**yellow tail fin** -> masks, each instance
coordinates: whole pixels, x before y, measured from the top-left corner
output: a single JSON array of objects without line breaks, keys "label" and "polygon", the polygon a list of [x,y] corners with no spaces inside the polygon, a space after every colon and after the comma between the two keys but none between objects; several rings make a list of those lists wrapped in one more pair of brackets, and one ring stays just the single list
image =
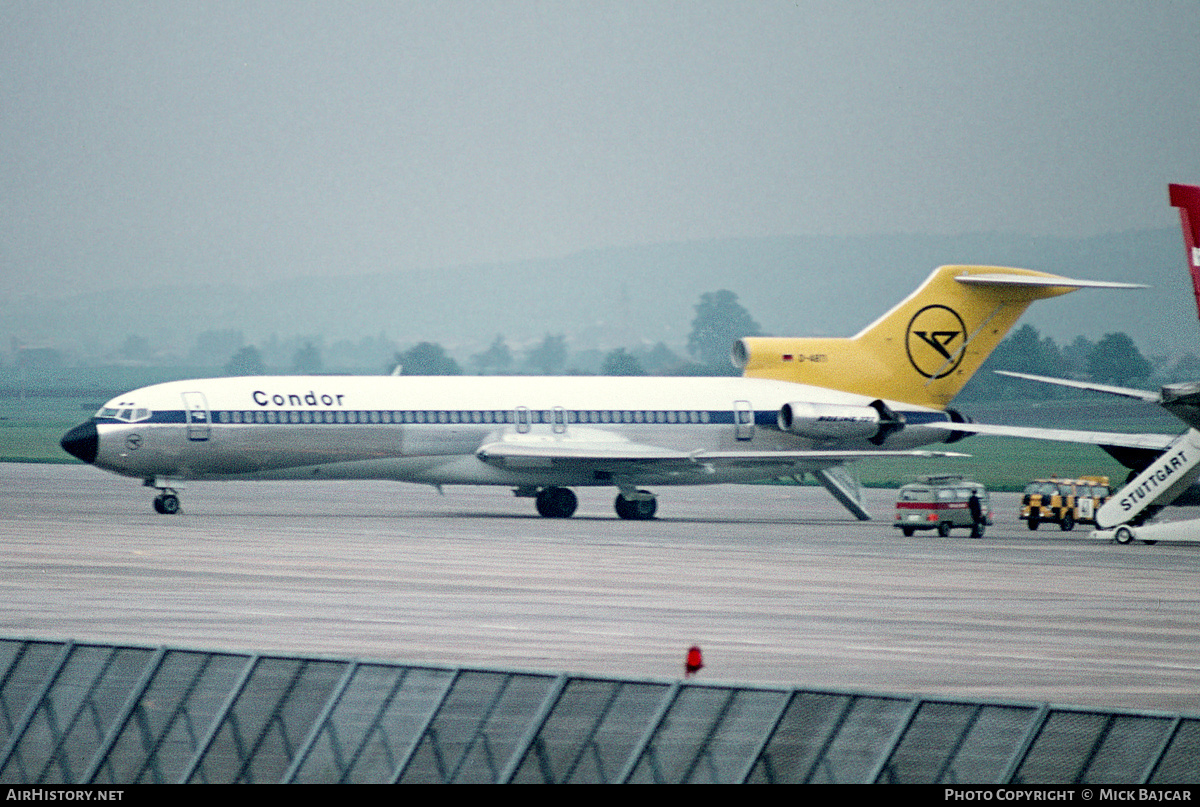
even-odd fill
[{"label": "yellow tail fin", "polygon": [[905,403],[944,408],[974,374],[1032,301],[1064,294],[1082,287],[1138,288],[1130,284],[1074,280],[1031,270],[982,266],[944,266],[935,270],[915,292],[852,338],[745,338],[735,345],[734,356],[746,377],[766,378],[820,386]]}]

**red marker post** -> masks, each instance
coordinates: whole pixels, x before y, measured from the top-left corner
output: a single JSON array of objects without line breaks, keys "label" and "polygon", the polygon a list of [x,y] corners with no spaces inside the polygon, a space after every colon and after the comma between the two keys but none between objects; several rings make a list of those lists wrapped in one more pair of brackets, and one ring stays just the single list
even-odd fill
[{"label": "red marker post", "polygon": [[685,677],[690,677],[700,670],[704,666],[701,649],[697,646],[693,646],[688,650],[685,662]]}]

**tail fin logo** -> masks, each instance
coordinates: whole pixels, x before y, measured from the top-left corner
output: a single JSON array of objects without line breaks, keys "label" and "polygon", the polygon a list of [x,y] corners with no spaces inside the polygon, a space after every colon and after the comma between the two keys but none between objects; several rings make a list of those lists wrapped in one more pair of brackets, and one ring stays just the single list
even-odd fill
[{"label": "tail fin logo", "polygon": [[910,321],[906,333],[906,348],[910,363],[922,376],[934,380],[948,376],[956,370],[964,358],[967,333],[964,321],[953,309],[943,305],[929,305],[919,310]]}]

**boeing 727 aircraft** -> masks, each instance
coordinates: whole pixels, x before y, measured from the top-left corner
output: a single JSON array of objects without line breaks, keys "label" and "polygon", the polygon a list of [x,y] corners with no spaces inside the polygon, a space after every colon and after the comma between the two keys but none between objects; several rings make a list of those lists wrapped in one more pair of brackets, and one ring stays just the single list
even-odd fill
[{"label": "boeing 727 aircraft", "polygon": [[63,437],[61,446],[76,458],[159,489],[153,505],[159,513],[176,513],[181,505],[175,488],[181,480],[383,479],[440,485],[504,485],[534,499],[544,517],[571,517],[578,503],[572,487],[607,486],[617,489],[616,512],[625,519],[649,519],[656,513],[656,496],[645,487],[740,482],[811,473],[858,518],[869,519],[841,465],[856,459],[884,456],[944,456],[950,452],[918,451],[920,445],[954,442],[964,434],[929,427],[967,421],[946,407],[1031,302],[1085,287],[1134,288],[1129,284],[1074,280],[1029,270],[979,266],[939,267],[915,292],[853,338],[746,338],[735,344],[734,357],[744,367],[741,378],[297,376],[221,378],[163,383],[121,394]]}]

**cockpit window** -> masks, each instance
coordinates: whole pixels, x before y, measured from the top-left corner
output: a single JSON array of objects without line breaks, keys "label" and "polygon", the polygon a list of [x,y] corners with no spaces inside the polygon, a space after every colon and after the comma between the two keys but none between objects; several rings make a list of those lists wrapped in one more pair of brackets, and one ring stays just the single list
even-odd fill
[{"label": "cockpit window", "polygon": [[117,407],[103,407],[96,413],[96,417],[101,418],[111,418],[125,422],[138,422],[149,420],[153,413],[151,409],[145,407],[137,408],[130,406],[127,407],[122,405]]}]

